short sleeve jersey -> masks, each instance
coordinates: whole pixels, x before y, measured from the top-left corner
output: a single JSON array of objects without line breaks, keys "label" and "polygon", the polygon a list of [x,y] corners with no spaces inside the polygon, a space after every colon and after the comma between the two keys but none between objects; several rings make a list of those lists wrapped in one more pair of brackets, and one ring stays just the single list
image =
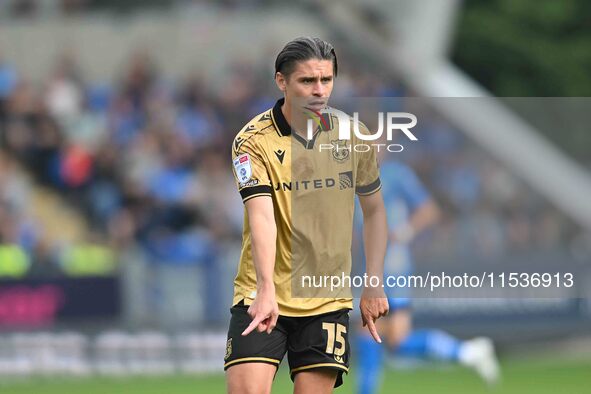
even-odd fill
[{"label": "short sleeve jersey", "polygon": [[[326,114],[320,121],[311,140],[307,140],[292,131],[282,112],[283,98],[270,109],[252,119],[235,137],[232,148],[233,171],[239,191],[244,202],[256,197],[267,196],[272,199],[277,229],[276,254],[274,270],[274,281],[280,314],[287,316],[309,316],[352,307],[351,289],[344,287],[332,291],[324,278],[351,274],[351,246],[355,195],[369,195],[379,191],[381,186],[375,148],[356,138],[354,132],[351,140],[339,140],[336,118]],[[234,282],[234,304],[243,301],[249,306],[256,295],[256,275],[251,249],[251,239],[247,212],[245,208],[242,248],[238,272]],[[365,127],[362,132],[369,133]]]}]

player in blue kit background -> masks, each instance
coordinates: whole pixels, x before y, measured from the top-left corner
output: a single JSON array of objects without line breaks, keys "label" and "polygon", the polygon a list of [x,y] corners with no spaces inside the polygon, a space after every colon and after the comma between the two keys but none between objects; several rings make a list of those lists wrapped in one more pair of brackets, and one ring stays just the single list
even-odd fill
[{"label": "player in blue kit background", "polygon": [[[386,288],[390,313],[378,328],[387,340],[382,344],[376,343],[371,337],[360,331],[357,342],[358,378],[358,394],[369,394],[378,392],[385,356],[408,357],[458,363],[472,368],[489,384],[495,383],[499,376],[499,369],[491,339],[483,337],[465,341],[456,338],[447,333],[437,329],[412,329],[410,288]],[[389,244],[385,261],[385,276],[411,275],[413,270],[410,244],[415,236],[436,223],[439,216],[439,209],[410,167],[400,162],[391,160],[382,160],[380,169],[389,230]]]}]

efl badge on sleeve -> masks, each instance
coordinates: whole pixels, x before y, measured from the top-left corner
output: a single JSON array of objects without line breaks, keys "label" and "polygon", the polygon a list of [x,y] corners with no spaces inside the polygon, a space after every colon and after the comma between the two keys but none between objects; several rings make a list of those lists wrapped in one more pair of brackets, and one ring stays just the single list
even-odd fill
[{"label": "efl badge on sleeve", "polygon": [[250,158],[248,154],[242,154],[234,159],[233,163],[234,165],[236,175],[238,180],[240,184],[244,184],[250,180],[252,176],[252,171],[251,162]]}]

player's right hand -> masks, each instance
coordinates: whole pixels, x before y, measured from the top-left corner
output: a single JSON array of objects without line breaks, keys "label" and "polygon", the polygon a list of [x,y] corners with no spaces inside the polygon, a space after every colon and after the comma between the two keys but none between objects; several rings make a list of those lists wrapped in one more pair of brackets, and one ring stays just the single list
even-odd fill
[{"label": "player's right hand", "polygon": [[375,323],[379,318],[387,315],[389,311],[389,304],[384,292],[380,287],[375,289],[365,289],[361,295],[360,304],[360,309],[363,325],[368,327],[369,332],[377,343],[383,343],[378,333]]},{"label": "player's right hand", "polygon": [[242,336],[246,336],[256,328],[258,332],[267,332],[269,335],[275,327],[279,316],[279,312],[278,305],[276,301],[274,285],[267,287],[259,288],[253,302],[248,309],[249,316],[253,319],[249,326],[243,331]]}]

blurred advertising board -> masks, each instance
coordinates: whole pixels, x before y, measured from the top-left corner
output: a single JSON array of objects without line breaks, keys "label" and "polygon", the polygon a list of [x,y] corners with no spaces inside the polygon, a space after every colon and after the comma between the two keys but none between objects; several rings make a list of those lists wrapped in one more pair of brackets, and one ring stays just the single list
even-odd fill
[{"label": "blurred advertising board", "polygon": [[72,278],[0,280],[0,328],[39,328],[52,326],[54,323],[73,322],[85,319],[103,319],[118,318],[121,308],[121,300],[119,279],[115,277],[85,277],[83,278]]}]

